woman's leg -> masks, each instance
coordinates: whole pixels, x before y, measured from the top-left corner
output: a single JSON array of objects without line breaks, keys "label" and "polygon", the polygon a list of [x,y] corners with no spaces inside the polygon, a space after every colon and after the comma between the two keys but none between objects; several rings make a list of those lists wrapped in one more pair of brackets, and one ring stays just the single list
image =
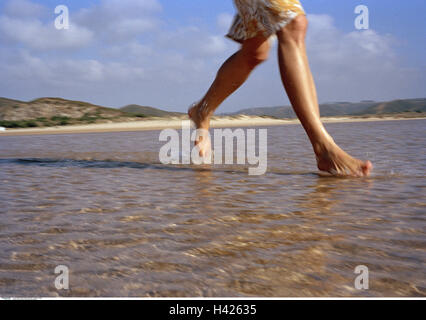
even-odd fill
[{"label": "woman's leg", "polygon": [[240,49],[225,62],[219,70],[213,83],[204,97],[188,111],[189,116],[194,122],[198,129],[204,129],[208,130],[210,125],[210,119],[214,112],[223,101],[240,87],[245,82],[252,71],[261,63],[265,61],[268,57],[270,49],[270,43],[268,39],[260,35],[251,39],[244,41]]},{"label": "woman's leg", "polygon": [[369,174],[372,168],[372,164],[368,161],[364,162],[353,158],[338,147],[324,127],[320,119],[316,90],[312,75],[309,66],[305,45],[305,38],[307,27],[307,19],[304,15],[300,15],[277,33],[278,39],[278,51],[280,68],[282,80],[293,107],[296,113],[308,135],[317,158],[318,166],[320,170],[338,174],[364,176]]}]

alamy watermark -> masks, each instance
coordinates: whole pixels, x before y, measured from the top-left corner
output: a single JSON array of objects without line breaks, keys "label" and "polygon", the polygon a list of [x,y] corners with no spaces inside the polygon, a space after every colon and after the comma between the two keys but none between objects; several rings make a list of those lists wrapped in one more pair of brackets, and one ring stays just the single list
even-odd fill
[{"label": "alamy watermark", "polygon": [[356,29],[359,30],[368,30],[369,28],[369,8],[365,5],[358,5],[355,9],[354,13],[358,15],[355,20],[354,24]]},{"label": "alamy watermark", "polygon": [[57,30],[61,30],[65,29],[65,30],[69,29],[70,26],[69,21],[69,10],[67,6],[63,5],[58,5],[55,9],[54,13],[58,15],[55,20],[55,27]]},{"label": "alamy watermark", "polygon": [[[243,165],[248,164],[252,166],[248,170],[249,175],[262,175],[266,173],[267,169],[267,129],[247,129],[246,131],[242,129],[213,129],[214,145],[211,144],[212,136],[209,131],[200,129],[196,130],[191,130],[190,125],[190,121],[182,121],[182,125],[181,136],[178,130],[168,129],[161,131],[159,141],[168,143],[161,147],[159,154],[159,159],[162,164],[212,164],[219,165],[223,164],[230,165],[234,164]],[[202,141],[201,145],[194,145],[194,141]],[[203,145],[204,154],[200,154],[200,146]],[[236,150],[234,147],[236,140]]]},{"label": "alamy watermark", "polygon": [[56,289],[59,290],[68,290],[69,288],[69,269],[67,266],[63,265],[59,265],[55,268],[54,273],[59,275],[55,278],[54,284]]},{"label": "alamy watermark", "polygon": [[369,269],[367,266],[363,265],[358,265],[355,269],[354,273],[359,275],[355,278],[355,280],[354,285],[357,290],[369,290]]}]

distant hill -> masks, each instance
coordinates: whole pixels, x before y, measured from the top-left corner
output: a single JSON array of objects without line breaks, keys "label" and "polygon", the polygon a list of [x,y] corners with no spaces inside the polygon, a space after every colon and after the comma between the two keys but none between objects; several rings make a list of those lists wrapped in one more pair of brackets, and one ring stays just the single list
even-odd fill
[{"label": "distant hill", "polygon": [[41,98],[27,102],[5,98],[0,98],[0,127],[15,128],[54,126],[76,124],[89,124],[94,123],[119,122],[141,120],[140,118],[182,116],[184,113],[169,112],[150,107],[145,107],[137,105],[130,105],[120,109],[110,108],[79,101],[68,100],[60,98]]},{"label": "distant hill", "polygon": [[0,106],[0,110],[2,110],[1,108],[4,107],[6,107],[12,105],[16,105],[22,103],[21,101],[11,99],[3,98],[0,97]]},{"label": "distant hill", "polygon": [[[170,112],[155,108],[137,105],[129,105],[119,109],[104,107],[80,101],[76,101],[59,98],[41,98],[27,102],[0,97],[0,127],[14,128],[37,127],[55,126],[75,124],[83,124],[133,121],[149,117],[184,117],[185,113]],[[406,117],[413,117],[426,114],[426,99],[407,99],[387,102],[364,101],[357,103],[343,102],[327,103],[320,106],[322,116],[364,116],[402,115]],[[245,109],[228,115],[242,115],[265,116],[279,118],[296,118],[295,114],[290,106]]]},{"label": "distant hill", "polygon": [[142,106],[134,104],[123,107],[119,109],[122,111],[131,114],[142,114],[146,116],[153,117],[163,117],[176,116],[180,116],[184,115],[183,113],[173,112],[164,111],[160,109],[155,108],[146,106]]},{"label": "distant hill", "polygon": [[381,103],[377,103],[374,105],[362,111],[363,114],[387,114],[407,112],[411,112],[422,113],[426,112],[426,99],[410,99],[408,100],[396,100],[388,102]]},{"label": "distant hill", "polygon": [[27,102],[4,98],[0,98],[0,126],[11,128],[49,126],[106,122],[114,122],[140,119],[144,115],[131,115],[122,111],[117,109],[104,107],[84,102],[68,100],[60,98],[42,98]]},{"label": "distant hill", "polygon": [[[358,103],[342,102],[326,103],[320,105],[321,116],[329,117],[336,116],[352,116],[375,115],[410,113],[426,113],[426,99],[405,99],[386,102],[363,101]],[[277,107],[269,107],[244,109],[234,113],[226,114],[227,115],[241,115],[268,116],[278,118],[297,118],[291,106],[279,106]]]}]

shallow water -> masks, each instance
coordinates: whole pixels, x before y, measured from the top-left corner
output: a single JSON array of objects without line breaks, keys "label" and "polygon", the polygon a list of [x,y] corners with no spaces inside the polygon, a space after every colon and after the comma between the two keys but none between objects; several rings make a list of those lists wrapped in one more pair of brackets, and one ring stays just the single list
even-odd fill
[{"label": "shallow water", "polygon": [[[335,140],[354,156],[371,159],[375,166],[373,177],[363,179],[323,177],[317,174],[310,146],[300,126],[292,125],[268,128],[268,172],[262,176],[249,176],[245,166],[177,166],[160,164],[157,154],[163,143],[158,142],[159,132],[149,132],[0,137],[0,296],[279,296],[426,296],[425,272],[426,250],[425,240],[426,212],[425,189],[426,139],[425,120],[407,121],[331,124],[327,125]],[[370,273],[369,290],[359,291],[354,288],[355,269],[359,264],[368,266]],[[54,268],[64,264],[70,269],[70,290],[56,290]]]}]

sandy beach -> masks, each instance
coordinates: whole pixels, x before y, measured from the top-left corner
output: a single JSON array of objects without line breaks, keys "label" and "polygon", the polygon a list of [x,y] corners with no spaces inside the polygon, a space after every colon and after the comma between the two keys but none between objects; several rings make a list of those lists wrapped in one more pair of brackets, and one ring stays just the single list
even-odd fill
[{"label": "sandy beach", "polygon": [[[8,129],[0,132],[0,136],[21,135],[63,134],[113,132],[153,131],[167,129],[180,129],[182,126],[182,121],[188,120],[184,118],[175,117],[171,118],[154,118],[138,121],[79,125],[75,125],[35,128],[15,129]],[[274,126],[293,124],[300,124],[299,120],[295,119],[277,119],[253,116],[243,116],[233,117],[214,117],[211,122],[212,128],[241,127],[251,127]],[[322,120],[325,123],[338,123],[363,122],[386,121],[426,119],[426,118],[377,117],[365,118],[335,117],[323,117]]]}]

